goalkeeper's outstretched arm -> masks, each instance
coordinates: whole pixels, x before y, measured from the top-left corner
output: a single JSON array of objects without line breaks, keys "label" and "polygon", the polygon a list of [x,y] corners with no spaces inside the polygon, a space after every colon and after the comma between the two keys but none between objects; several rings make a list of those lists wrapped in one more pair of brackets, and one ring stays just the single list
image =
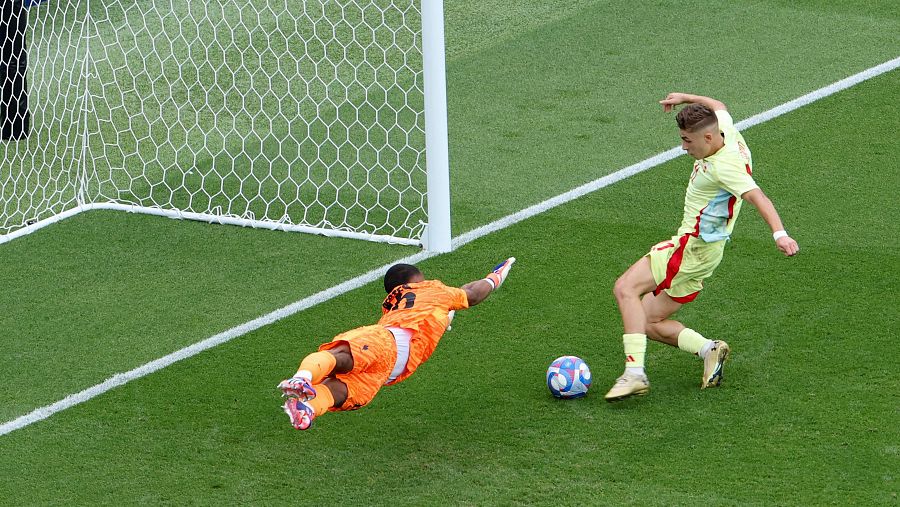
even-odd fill
[{"label": "goalkeeper's outstretched arm", "polygon": [[485,277],[462,286],[461,289],[466,292],[469,306],[474,306],[486,299],[491,292],[502,285],[516,259],[512,257],[500,263]]}]

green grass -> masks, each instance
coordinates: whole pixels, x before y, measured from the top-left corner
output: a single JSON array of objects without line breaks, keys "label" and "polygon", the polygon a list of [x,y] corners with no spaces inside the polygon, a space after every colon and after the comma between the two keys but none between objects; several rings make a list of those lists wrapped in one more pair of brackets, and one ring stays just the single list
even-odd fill
[{"label": "green grass", "polygon": [[[698,55],[710,75],[700,83],[695,72],[686,72],[683,57],[694,41],[658,27],[670,22],[671,4],[651,4],[641,17],[626,13],[605,2],[531,4],[513,12],[465,1],[447,7],[448,84],[451,140],[453,227],[456,235],[668,148],[677,142],[671,118],[660,114],[654,102],[666,91],[680,86],[727,99],[735,117],[740,119],[894,56],[900,19],[893,13],[862,2],[855,14],[811,4],[802,9],[771,3],[723,7],[724,26],[745,40],[763,32],[776,43],[772,48],[726,40],[721,43],[746,56],[740,66],[711,54]],[[93,212],[85,217],[58,225],[3,249],[10,260],[0,265],[0,278],[15,288],[0,293],[0,303],[17,353],[0,357],[0,370],[10,372],[8,415],[20,414],[220,331],[414,251],[356,242],[328,241],[303,235],[260,234],[250,230],[207,231],[205,226],[121,214],[105,219],[106,213]],[[119,302],[96,280],[118,280],[147,311],[124,332],[107,334],[97,310]],[[33,389],[23,388],[34,377],[50,380],[57,368],[45,358],[58,349],[74,351],[63,364],[90,364],[62,382],[48,380]],[[251,255],[243,251],[243,241],[271,257],[250,277],[245,267]],[[94,2],[95,22],[123,23],[124,18]],[[156,282],[175,279],[186,304],[173,304],[174,295]],[[93,359],[93,349],[77,345],[103,339],[108,359]],[[47,327],[26,316],[59,313],[60,325]],[[43,350],[25,369],[13,358],[36,348]],[[775,54],[794,63],[789,67],[770,66]],[[235,290],[217,288],[230,279],[242,281]],[[76,280],[80,291],[61,291],[68,280]],[[64,168],[35,164],[54,174],[67,174]],[[171,178],[197,178],[178,169]],[[34,10],[46,16],[58,11]],[[137,17],[137,5],[127,11]],[[191,313],[194,305],[207,309]],[[742,80],[732,78],[739,69]]]},{"label": "green grass", "polygon": [[[58,153],[76,153],[78,170],[90,174],[87,199],[260,218],[415,237],[422,231],[424,174],[422,102],[417,37],[397,25],[418,23],[417,10],[380,0],[365,8],[349,2],[242,3],[217,0],[171,7],[167,2],[123,3],[93,2],[87,26],[59,24],[58,18],[82,17],[80,3],[63,12],[35,9],[34,27],[53,26],[63,37],[36,37],[33,85],[41,91],[37,127],[47,140],[21,144],[26,153],[8,155],[18,174],[39,154],[37,163],[54,175],[71,170],[72,161]],[[447,10],[455,233],[464,231],[519,209],[521,202],[537,202],[666,147],[664,132],[651,105],[661,95],[660,86],[694,89],[727,100],[740,118],[895,56],[900,26],[897,14],[875,2],[856,2],[854,12],[809,1],[804,7],[776,2],[754,2],[719,6],[716,23],[703,28],[710,50],[692,50],[689,21],[673,21],[672,10],[700,11],[704,3],[658,2],[644,5],[639,16],[613,3],[582,0],[502,7],[495,2],[459,2]],[[485,180],[518,181],[517,191],[486,204],[477,198]],[[82,121],[85,57],[89,54],[88,125]],[[54,212],[71,202],[73,188],[64,186],[65,200],[54,195],[49,205]],[[14,225],[36,217],[16,201]],[[345,56],[366,58],[362,65],[335,64]],[[343,5],[347,23],[330,22]],[[82,34],[90,35],[89,43],[64,44]],[[704,72],[683,72],[686,59]],[[547,168],[554,168],[555,177],[546,182]],[[361,82],[343,86],[355,74]]]},{"label": "green grass", "polygon": [[[71,393],[89,387],[119,371],[126,370],[295,301],[301,293],[297,287],[317,288],[310,293],[341,283],[349,275],[346,266],[387,263],[414,248],[372,244],[365,249],[355,248],[360,242],[309,236],[299,250],[295,235],[170,220],[112,212],[98,212],[79,216],[53,227],[53,234],[38,234],[3,245],[5,269],[0,274],[0,283],[4,288],[0,322],[5,338],[0,363],[5,379],[0,391],[0,420],[6,421]],[[319,262],[313,253],[334,241],[343,246],[330,255],[327,263],[312,271],[308,266]],[[107,231],[124,231],[110,237]],[[257,285],[267,279],[264,290]]]},{"label": "green grass", "polygon": [[[381,295],[375,283],[109,393],[0,439],[0,504],[69,503],[275,503],[292,494],[305,503],[506,504],[565,502],[595,504],[880,504],[896,502],[898,360],[890,354],[898,321],[893,239],[897,109],[900,74],[895,72],[745,133],[754,153],[757,180],[775,201],[804,251],[797,259],[779,258],[759,217],[747,207],[724,262],[698,302],[683,309],[681,319],[709,336],[728,338],[736,352],[723,390],[698,392],[699,364],[678,351],[651,345],[649,364],[654,391],[646,400],[609,407],[598,396],[621,369],[618,318],[610,292],[615,276],[677,226],[688,162],[683,158],[423,264],[427,272],[449,283],[464,284],[508,254],[520,258],[509,284],[482,306],[462,315],[431,361],[409,382],[387,389],[363,411],[326,416],[306,435],[290,431],[272,388],[314,345],[345,329],[373,322]],[[755,2],[721,6],[720,24],[709,28],[717,51],[699,52],[668,1],[644,5],[640,18],[604,1],[506,7],[496,2],[454,2],[446,7],[455,232],[463,232],[676,144],[672,120],[658,112],[653,102],[670,89],[685,88],[725,99],[738,120],[897,55],[900,17],[887,3]],[[108,212],[91,212],[2,246],[0,336],[0,421],[7,420],[411,252],[408,248],[216,226]],[[597,384],[589,398],[573,403],[554,402],[547,396],[541,375],[551,359],[562,354],[581,354],[593,368]],[[344,484],[339,499],[295,485],[302,458],[318,464],[315,477]]]},{"label": "green grass", "polygon": [[[640,16],[615,2],[596,2],[469,57],[449,65],[450,124],[454,231],[462,232],[539,200],[562,192],[676,145],[669,121],[661,121],[655,103],[670,90],[689,89],[723,99],[739,120],[897,56],[900,45],[900,20],[895,12],[877,14],[863,2],[855,15],[812,6],[802,10],[779,2],[728,3],[717,6],[717,23],[703,26],[702,32],[711,42],[698,49],[693,17],[679,16],[677,12],[701,12],[706,3],[664,2],[643,5]],[[482,200],[480,190],[486,181],[515,182],[504,196]],[[855,46],[853,33],[866,33],[864,45]]]},{"label": "green grass", "polygon": [[[776,202],[803,251],[793,260],[779,255],[756,211],[746,210],[722,265],[697,302],[684,308],[679,318],[709,336],[729,339],[735,351],[723,388],[701,392],[697,387],[701,363],[677,350],[651,344],[648,365],[654,389],[647,398],[608,406],[600,394],[621,368],[618,318],[610,291],[615,276],[676,225],[689,160],[683,158],[423,263],[426,272],[456,285],[478,276],[496,259],[513,253],[519,260],[506,286],[481,306],[460,315],[433,358],[410,381],[385,390],[363,411],[323,416],[307,434],[290,430],[272,388],[319,340],[374,319],[381,296],[375,283],[128,385],[0,440],[0,468],[6,470],[0,496],[35,503],[179,503],[189,498],[198,503],[274,503],[289,497],[308,504],[535,504],[551,502],[598,504],[887,504],[895,502],[898,429],[896,422],[897,358],[890,354],[897,322],[897,282],[884,271],[899,262],[890,245],[891,197],[880,190],[898,187],[898,175],[885,172],[896,151],[897,116],[880,114],[900,99],[899,74],[895,72],[744,133],[755,154],[757,180]],[[561,354],[580,354],[592,366],[596,384],[588,398],[570,403],[551,399],[541,379],[548,361]]]}]

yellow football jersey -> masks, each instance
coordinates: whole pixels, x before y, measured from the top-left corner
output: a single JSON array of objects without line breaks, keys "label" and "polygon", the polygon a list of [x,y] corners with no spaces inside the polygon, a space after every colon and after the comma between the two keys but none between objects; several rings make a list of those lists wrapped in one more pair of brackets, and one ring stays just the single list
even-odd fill
[{"label": "yellow football jersey", "polygon": [[752,176],[753,169],[751,154],[743,137],[735,127],[730,114],[724,110],[715,111],[720,131],[724,138],[725,144],[719,151],[709,157],[695,161],[685,197],[683,220],[677,235],[691,234],[709,242],[724,240],[729,238],[732,231],[742,203],[741,195],[758,187]]}]

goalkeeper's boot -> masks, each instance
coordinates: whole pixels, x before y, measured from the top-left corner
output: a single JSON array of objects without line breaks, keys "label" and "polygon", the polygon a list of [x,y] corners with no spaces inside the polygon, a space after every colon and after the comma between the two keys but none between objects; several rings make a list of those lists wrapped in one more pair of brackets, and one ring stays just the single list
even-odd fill
[{"label": "goalkeeper's boot", "polygon": [[277,386],[282,392],[284,397],[295,398],[301,401],[310,401],[316,397],[316,390],[312,385],[310,380],[303,377],[292,377],[292,378],[284,380]]},{"label": "goalkeeper's boot", "polygon": [[309,428],[316,416],[313,408],[305,402],[295,398],[288,398],[283,405],[284,412],[289,416],[292,426],[298,430],[305,430]]},{"label": "goalkeeper's boot", "polygon": [[648,393],[650,386],[647,376],[639,374],[633,374],[626,372],[616,380],[614,385],[606,395],[605,398],[607,402],[619,401],[634,396],[641,396]]},{"label": "goalkeeper's boot", "polygon": [[719,386],[723,377],[723,366],[730,353],[730,347],[725,341],[715,340],[704,358],[704,368],[701,386],[701,390],[710,387]]}]

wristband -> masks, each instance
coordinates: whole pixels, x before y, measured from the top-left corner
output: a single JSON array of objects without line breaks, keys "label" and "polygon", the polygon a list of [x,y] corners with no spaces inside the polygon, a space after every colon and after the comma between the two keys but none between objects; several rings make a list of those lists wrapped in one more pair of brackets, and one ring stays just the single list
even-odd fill
[{"label": "wristband", "polygon": [[492,290],[496,289],[499,285],[501,280],[499,276],[495,273],[489,273],[483,280],[487,282],[492,286]]},{"label": "wristband", "polygon": [[788,237],[788,233],[784,230],[780,230],[773,233],[773,240],[778,241],[776,240],[780,239],[784,237]]}]

